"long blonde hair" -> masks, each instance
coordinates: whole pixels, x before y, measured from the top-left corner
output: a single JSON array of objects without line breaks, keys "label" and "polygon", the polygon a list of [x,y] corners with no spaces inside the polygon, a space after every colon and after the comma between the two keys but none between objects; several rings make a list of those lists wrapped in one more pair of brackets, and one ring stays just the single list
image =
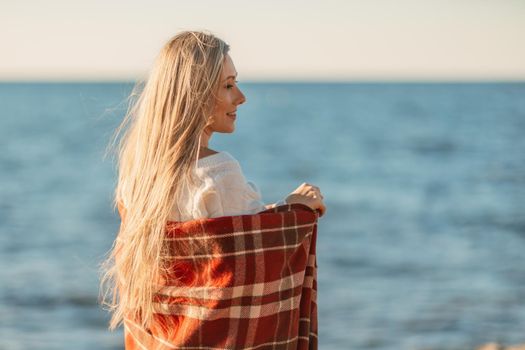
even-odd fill
[{"label": "long blonde hair", "polygon": [[201,132],[209,125],[219,85],[224,59],[229,50],[229,46],[211,33],[196,31],[184,31],[171,38],[162,48],[146,81],[137,83],[130,96],[134,98],[121,124],[114,133],[112,148],[121,131],[125,132],[118,145],[118,181],[114,196],[114,210],[121,206],[125,208],[125,214],[117,237],[108,258],[102,265],[101,294],[102,301],[112,313],[109,328],[115,330],[129,315],[143,327],[147,329],[152,325],[154,318],[153,298],[159,287],[163,272],[162,258],[165,229],[172,208],[186,187],[194,183],[194,170],[198,156]]}]

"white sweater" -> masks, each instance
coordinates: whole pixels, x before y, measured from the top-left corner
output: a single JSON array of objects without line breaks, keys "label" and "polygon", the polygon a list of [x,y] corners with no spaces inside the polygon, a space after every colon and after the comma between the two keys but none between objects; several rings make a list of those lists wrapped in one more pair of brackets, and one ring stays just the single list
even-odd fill
[{"label": "white sweater", "polygon": [[[232,155],[225,151],[217,153],[198,159],[197,163],[196,174],[200,183],[196,188],[188,189],[184,192],[182,199],[178,202],[179,212],[177,216],[177,221],[184,221],[199,218],[211,218],[232,215],[254,214],[266,209],[259,189],[253,182],[247,181],[238,162]],[[181,208],[181,204],[186,206]]]}]

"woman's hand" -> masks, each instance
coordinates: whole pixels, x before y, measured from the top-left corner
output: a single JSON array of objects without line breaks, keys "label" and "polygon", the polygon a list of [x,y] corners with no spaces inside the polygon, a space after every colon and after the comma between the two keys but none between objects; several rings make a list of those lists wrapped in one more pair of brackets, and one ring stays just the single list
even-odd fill
[{"label": "woman's hand", "polygon": [[326,207],[323,202],[323,197],[318,187],[305,183],[303,183],[294,191],[287,196],[285,200],[287,204],[296,203],[305,204],[314,210],[319,209],[320,213],[320,216],[323,216],[326,211]]}]

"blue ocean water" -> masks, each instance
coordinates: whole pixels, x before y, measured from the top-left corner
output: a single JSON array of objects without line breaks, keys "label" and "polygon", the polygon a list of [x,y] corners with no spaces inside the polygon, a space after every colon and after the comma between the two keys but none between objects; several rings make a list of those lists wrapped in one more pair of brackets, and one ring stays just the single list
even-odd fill
[{"label": "blue ocean water", "polygon": [[[248,102],[239,107],[235,133],[214,135],[209,146],[217,150],[226,150],[238,159],[247,178],[258,184],[267,203],[277,201],[305,181],[321,187],[328,210],[319,223],[318,251],[319,305],[319,349],[471,349],[490,340],[509,344],[525,342],[525,83],[460,84],[430,83],[357,83],[351,84],[241,83]],[[132,84],[3,83],[0,92],[0,349],[123,349],[122,331],[110,332],[106,330],[107,315],[98,304],[98,265],[111,245],[118,227],[118,217],[110,207],[115,180],[115,165],[102,155],[111,135],[121,119]]]}]

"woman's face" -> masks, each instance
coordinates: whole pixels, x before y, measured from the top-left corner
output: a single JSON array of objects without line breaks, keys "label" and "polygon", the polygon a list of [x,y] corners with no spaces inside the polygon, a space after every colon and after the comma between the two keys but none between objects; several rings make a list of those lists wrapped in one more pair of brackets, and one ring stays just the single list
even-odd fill
[{"label": "woman's face", "polygon": [[210,126],[212,132],[231,133],[235,130],[235,123],[237,106],[245,102],[246,98],[237,85],[236,77],[237,73],[230,55],[226,54],[223,64],[223,67],[218,90],[218,98],[216,102],[212,116],[212,123]]}]

